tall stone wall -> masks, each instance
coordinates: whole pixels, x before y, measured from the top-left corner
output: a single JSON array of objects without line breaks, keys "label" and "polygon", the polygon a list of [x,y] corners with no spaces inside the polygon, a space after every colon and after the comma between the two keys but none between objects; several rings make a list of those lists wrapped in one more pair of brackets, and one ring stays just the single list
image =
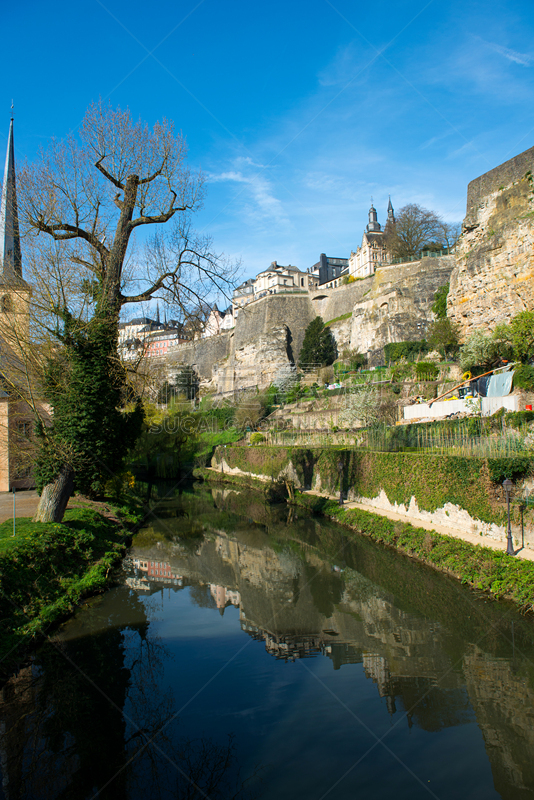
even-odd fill
[{"label": "tall stone wall", "polygon": [[229,356],[232,350],[233,338],[233,331],[228,331],[209,338],[197,340],[183,344],[171,349],[167,357],[167,368],[170,373],[174,368],[178,369],[183,365],[194,367],[201,379],[208,380],[212,378],[213,369],[216,364]]},{"label": "tall stone wall", "polygon": [[315,312],[314,316],[321,316],[324,321],[327,322],[352,311],[355,304],[365,295],[372,285],[373,276],[342,286],[324,291],[318,290],[314,293],[310,295],[311,301]]},{"label": "tall stone wall", "polygon": [[453,255],[435,258],[424,258],[419,261],[379,268],[372,278],[372,282],[366,294],[353,308],[350,347],[362,353],[367,354],[371,365],[382,363],[384,345],[393,342],[423,339],[433,318],[431,309],[437,289],[449,282],[450,276],[455,264]]},{"label": "tall stone wall", "polygon": [[313,308],[308,294],[291,294],[287,293],[267,296],[246,306],[240,311],[236,322],[235,333],[235,351],[254,341],[261,336],[267,336],[270,330],[285,325],[288,331],[288,355],[290,360],[297,360],[302,345],[305,329],[316,315]]},{"label": "tall stone wall", "polygon": [[464,222],[464,229],[477,224],[481,213],[492,195],[502,189],[524,178],[525,174],[533,171],[534,161],[534,146],[475,179],[468,184],[466,216]]},{"label": "tall stone wall", "polygon": [[498,323],[506,323],[519,312],[534,309],[534,184],[532,174],[534,170],[534,147],[470,183],[468,191],[467,212],[456,254],[457,263],[452,275],[448,301],[448,316],[458,326],[462,342],[476,330],[491,331]]}]

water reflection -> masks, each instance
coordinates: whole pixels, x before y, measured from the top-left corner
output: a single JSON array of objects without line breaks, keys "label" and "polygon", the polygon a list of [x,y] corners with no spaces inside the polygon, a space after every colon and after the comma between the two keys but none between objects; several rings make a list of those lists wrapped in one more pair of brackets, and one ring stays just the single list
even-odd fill
[{"label": "water reflection", "polygon": [[[202,587],[222,615],[229,605],[238,607],[240,627],[249,636],[264,643],[265,649],[274,658],[285,661],[322,656],[330,660],[335,671],[348,664],[361,664],[366,677],[373,681],[389,715],[404,713],[408,729],[414,725],[431,732],[462,725],[476,720],[483,736],[492,769],[495,786],[501,797],[534,797],[534,774],[530,754],[534,745],[534,626],[509,607],[473,595],[455,582],[363,539],[351,542],[337,527],[315,519],[294,519],[288,530],[286,509],[276,511],[235,490],[214,489],[213,496],[219,513],[203,515],[206,537],[194,551],[174,541],[165,526],[154,525],[151,532],[159,543],[156,548],[134,549],[132,562],[135,568],[142,554],[167,553],[166,571],[179,573],[180,581]],[[256,527],[242,529],[243,503]]]},{"label": "water reflection", "polygon": [[445,577],[319,519],[302,517],[286,508],[272,508],[250,492],[200,489],[153,509],[157,519],[139,534],[126,562],[123,584],[87,606],[3,688],[0,706],[0,757],[4,798],[201,798],[247,798],[252,791],[266,798],[323,797],[407,797],[534,798],[534,778],[531,754],[534,743],[534,625],[505,605],[488,602]]},{"label": "water reflection", "polygon": [[247,797],[236,769],[236,749],[231,735],[218,742],[205,735],[191,740],[180,732],[172,690],[161,685],[162,671],[170,654],[157,636],[150,634],[146,608],[134,592],[119,589],[109,592],[104,600],[90,605],[57,636],[40,649],[30,665],[24,668],[2,688],[0,703],[0,749],[2,776],[1,796],[9,800],[37,800],[99,798],[206,798]]}]

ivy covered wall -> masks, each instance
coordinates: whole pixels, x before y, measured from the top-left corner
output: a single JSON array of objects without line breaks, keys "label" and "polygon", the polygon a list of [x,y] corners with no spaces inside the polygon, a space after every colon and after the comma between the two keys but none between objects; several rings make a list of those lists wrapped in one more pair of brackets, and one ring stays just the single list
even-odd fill
[{"label": "ivy covered wall", "polygon": [[[416,499],[419,509],[432,512],[448,503],[457,505],[479,520],[500,525],[505,522],[506,510],[501,482],[506,476],[516,482],[529,472],[532,465],[530,460],[525,458],[470,458],[429,454],[370,452],[355,448],[258,447],[228,446],[216,450],[211,466],[221,470],[222,459],[226,471],[239,471],[256,475],[270,481],[291,480],[301,489],[319,489],[325,493],[334,495],[339,492],[338,462],[342,462],[343,488],[345,496],[352,500],[357,497],[374,498],[383,490],[391,503],[408,505],[412,497]],[[513,506],[514,517],[518,515],[518,508]]]}]

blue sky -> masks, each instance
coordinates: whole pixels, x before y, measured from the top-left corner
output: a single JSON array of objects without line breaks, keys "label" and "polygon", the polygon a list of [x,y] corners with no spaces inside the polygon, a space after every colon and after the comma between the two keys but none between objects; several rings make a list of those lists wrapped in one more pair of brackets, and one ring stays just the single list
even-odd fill
[{"label": "blue sky", "polygon": [[7,136],[11,99],[15,100],[17,158],[32,158],[40,144],[76,128],[88,104],[101,96],[152,123],[163,116],[173,119],[188,140],[190,165],[201,167],[208,179],[207,199],[197,218],[197,227],[212,236],[217,250],[242,261],[242,278],[254,275],[273,260],[305,269],[317,261],[321,252],[344,258],[360,243],[372,195],[381,222],[385,221],[388,193],[396,210],[413,201],[438,212],[451,222],[464,217],[467,182],[534,144],[534,3],[530,0],[471,2],[467,0],[378,0],[372,3],[343,0],[272,0],[268,5],[241,0],[155,0],[151,3],[120,0],[28,0],[2,9],[4,75],[0,104],[5,110],[0,135]]}]

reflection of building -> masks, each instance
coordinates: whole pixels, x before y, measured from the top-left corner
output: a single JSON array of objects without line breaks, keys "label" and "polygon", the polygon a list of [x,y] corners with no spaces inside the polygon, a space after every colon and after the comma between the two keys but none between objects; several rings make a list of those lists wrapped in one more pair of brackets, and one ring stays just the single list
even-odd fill
[{"label": "reflection of building", "polygon": [[222,615],[224,614],[224,610],[227,606],[232,605],[239,608],[241,600],[239,591],[231,590],[221,585],[209,584],[210,592],[216,603],[216,605]]},{"label": "reflection of building", "polygon": [[132,559],[133,567],[145,574],[141,580],[150,580],[167,584],[183,586],[183,576],[175,571],[169,561],[147,560],[136,557]]},{"label": "reflection of building", "polygon": [[241,615],[240,620],[241,629],[257,641],[264,641],[266,651],[277,659],[286,661],[293,661],[304,658],[312,658],[320,654],[323,650],[323,643],[321,637],[315,634],[294,636],[288,635],[279,635],[263,630]]},{"label": "reflection of building", "polygon": [[[449,596],[438,579],[436,596],[427,602],[420,599],[430,591],[408,590],[400,573],[391,578],[379,561],[372,564],[372,579],[358,571],[350,549],[344,549],[345,562],[343,574],[332,572],[332,566],[321,553],[321,523],[295,521],[293,538],[307,551],[303,558],[283,546],[276,550],[268,546],[263,533],[251,528],[229,535],[212,526],[213,538],[205,539],[195,554],[184,554],[180,562],[181,572],[194,584],[210,585],[210,592],[220,610],[230,603],[240,607],[240,629],[263,645],[268,654],[279,661],[294,662],[304,658],[327,656],[335,670],[359,670],[375,685],[385,713],[400,715],[401,727],[416,727],[431,733],[474,722],[474,711],[487,748],[497,790],[504,800],[533,797],[534,769],[531,754],[534,743],[534,692],[524,659],[518,662],[486,653],[464,640],[454,623],[463,613],[452,607],[450,613],[451,628],[447,627],[448,611],[435,617],[430,610],[442,604],[453,606],[458,598],[456,586]],[[331,550],[339,549],[331,530],[324,536]],[[391,586],[396,586],[401,602],[397,602]],[[234,496],[234,490],[226,492],[225,503]]]}]

